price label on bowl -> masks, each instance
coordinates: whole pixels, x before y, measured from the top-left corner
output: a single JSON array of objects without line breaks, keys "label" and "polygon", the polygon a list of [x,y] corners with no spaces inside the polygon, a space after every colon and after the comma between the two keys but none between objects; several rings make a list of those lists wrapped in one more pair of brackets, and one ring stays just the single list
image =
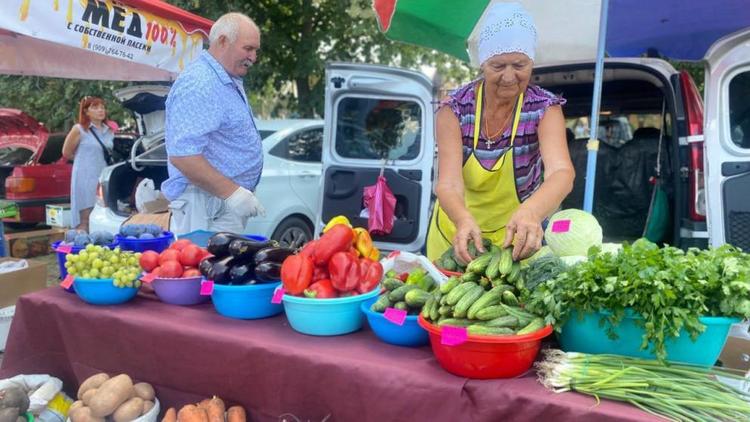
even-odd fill
[{"label": "price label on bowl", "polygon": [[201,283],[200,294],[200,295],[205,296],[209,296],[212,294],[214,287],[214,281],[212,280],[206,280]]},{"label": "price label on bowl", "polygon": [[571,224],[571,220],[567,219],[563,220],[558,220],[554,222],[553,222],[551,231],[554,233],[565,233],[569,231],[570,229]]},{"label": "price label on bowl", "polygon": [[467,340],[468,335],[465,327],[456,327],[447,325],[442,327],[441,332],[441,344],[449,346],[456,346],[465,343]]},{"label": "price label on bowl", "polygon": [[57,247],[56,251],[61,253],[68,254],[72,252],[72,247],[69,245],[61,245]]},{"label": "price label on bowl", "polygon": [[74,281],[74,277],[72,275],[68,274],[61,283],[60,286],[66,289],[68,289],[72,286]]},{"label": "price label on bowl", "polygon": [[403,310],[390,307],[385,310],[384,315],[385,319],[394,324],[401,326],[403,325],[405,321],[407,316],[407,312]]},{"label": "price label on bowl", "polygon": [[271,303],[276,304],[278,304],[282,303],[282,300],[285,293],[285,289],[282,287],[280,287],[275,290],[272,298]]}]

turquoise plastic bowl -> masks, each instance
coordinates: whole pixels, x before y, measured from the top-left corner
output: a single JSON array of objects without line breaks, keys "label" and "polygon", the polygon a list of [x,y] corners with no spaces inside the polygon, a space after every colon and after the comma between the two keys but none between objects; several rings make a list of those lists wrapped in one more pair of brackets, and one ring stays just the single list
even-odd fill
[{"label": "turquoise plastic bowl", "polygon": [[126,287],[122,288],[114,286],[113,279],[109,278],[105,279],[98,279],[82,278],[76,277],[73,284],[76,294],[85,302],[94,305],[108,305],[121,304],[132,300],[136,295],[139,289],[134,287]]},{"label": "turquoise plastic bowl", "polygon": [[259,319],[274,316],[281,313],[284,309],[282,304],[275,304],[271,303],[274,291],[282,283],[276,282],[262,284],[234,286],[214,284],[213,292],[211,296],[212,301],[215,308],[218,313],[229,318],[242,319]]},{"label": "turquoise plastic bowl", "polygon": [[371,305],[377,301],[378,297],[374,297],[361,303],[361,310],[365,315],[369,325],[377,337],[384,342],[395,345],[410,347],[417,347],[425,345],[429,343],[429,333],[418,324],[418,315],[410,315],[406,317],[404,324],[400,326],[391,322],[385,318],[384,313],[375,312],[370,309]]},{"label": "turquoise plastic bowl", "polygon": [[[655,355],[648,350],[640,350],[644,331],[634,322],[641,317],[634,315],[626,316],[615,329],[619,337],[615,340],[611,340],[607,336],[605,327],[599,327],[599,319],[609,314],[601,312],[598,313],[586,313],[581,321],[577,315],[573,315],[562,328],[558,338],[563,350],[567,351],[597,354],[616,354],[648,359],[656,359]],[[718,317],[701,317],[700,322],[706,326],[706,330],[693,342],[687,332],[683,329],[679,337],[667,341],[665,345],[667,354],[667,360],[672,361],[707,366],[713,366],[718,358],[724,346],[731,325],[740,321],[740,318]]]},{"label": "turquoise plastic bowl", "polygon": [[378,295],[380,291],[380,285],[368,293],[342,298],[320,299],[283,295],[283,302],[286,314],[291,327],[300,333],[317,336],[331,336],[347,334],[359,330],[363,323],[363,315],[360,307],[361,303]]}]

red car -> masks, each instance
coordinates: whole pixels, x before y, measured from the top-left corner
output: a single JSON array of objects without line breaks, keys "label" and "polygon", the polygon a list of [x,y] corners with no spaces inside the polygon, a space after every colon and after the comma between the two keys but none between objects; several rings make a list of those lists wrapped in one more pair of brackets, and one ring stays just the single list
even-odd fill
[{"label": "red car", "polygon": [[16,203],[19,208],[19,216],[11,218],[5,218],[4,222],[20,225],[33,225],[45,221],[45,204],[66,203],[70,202],[70,184],[72,165],[63,158],[61,152],[65,137],[64,133],[52,134],[38,121],[20,110],[4,108],[0,108],[0,176],[3,198]]}]

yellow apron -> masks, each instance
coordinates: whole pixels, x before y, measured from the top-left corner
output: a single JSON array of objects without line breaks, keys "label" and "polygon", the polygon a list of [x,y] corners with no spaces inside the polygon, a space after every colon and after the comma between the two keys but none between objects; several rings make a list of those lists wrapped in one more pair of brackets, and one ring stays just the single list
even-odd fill
[{"label": "yellow apron", "polygon": [[[486,170],[481,164],[475,154],[478,143],[481,124],[483,85],[481,81],[476,90],[476,105],[472,153],[464,164],[462,171],[464,186],[465,205],[479,226],[483,237],[489,239],[495,244],[501,245],[505,237],[505,227],[511,216],[520,204],[516,189],[513,154],[513,146],[520,118],[524,95],[520,95],[516,107],[509,149],[497,161],[491,170]],[[457,228],[437,202],[436,202],[431,220],[427,241],[427,257],[432,261],[436,260],[451,246]]]}]

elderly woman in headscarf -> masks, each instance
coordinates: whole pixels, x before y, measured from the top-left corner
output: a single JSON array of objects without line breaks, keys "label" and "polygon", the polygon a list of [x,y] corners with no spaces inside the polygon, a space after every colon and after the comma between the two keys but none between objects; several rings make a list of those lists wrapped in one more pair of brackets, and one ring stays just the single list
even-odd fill
[{"label": "elderly woman in headscarf", "polygon": [[473,258],[466,247],[472,241],[478,250],[483,252],[482,237],[501,247],[513,247],[513,260],[526,258],[540,249],[543,238],[542,224],[558,207],[572,189],[575,175],[566,142],[565,123],[561,106],[565,103],[564,99],[529,83],[534,62],[537,33],[532,17],[519,5],[512,3],[496,3],[487,13],[480,27],[478,43],[478,59],[481,77],[457,89],[442,101],[436,117],[439,171],[436,190],[438,199],[433,212],[427,243],[427,256],[434,261],[451,246],[459,260],[468,262]]}]

